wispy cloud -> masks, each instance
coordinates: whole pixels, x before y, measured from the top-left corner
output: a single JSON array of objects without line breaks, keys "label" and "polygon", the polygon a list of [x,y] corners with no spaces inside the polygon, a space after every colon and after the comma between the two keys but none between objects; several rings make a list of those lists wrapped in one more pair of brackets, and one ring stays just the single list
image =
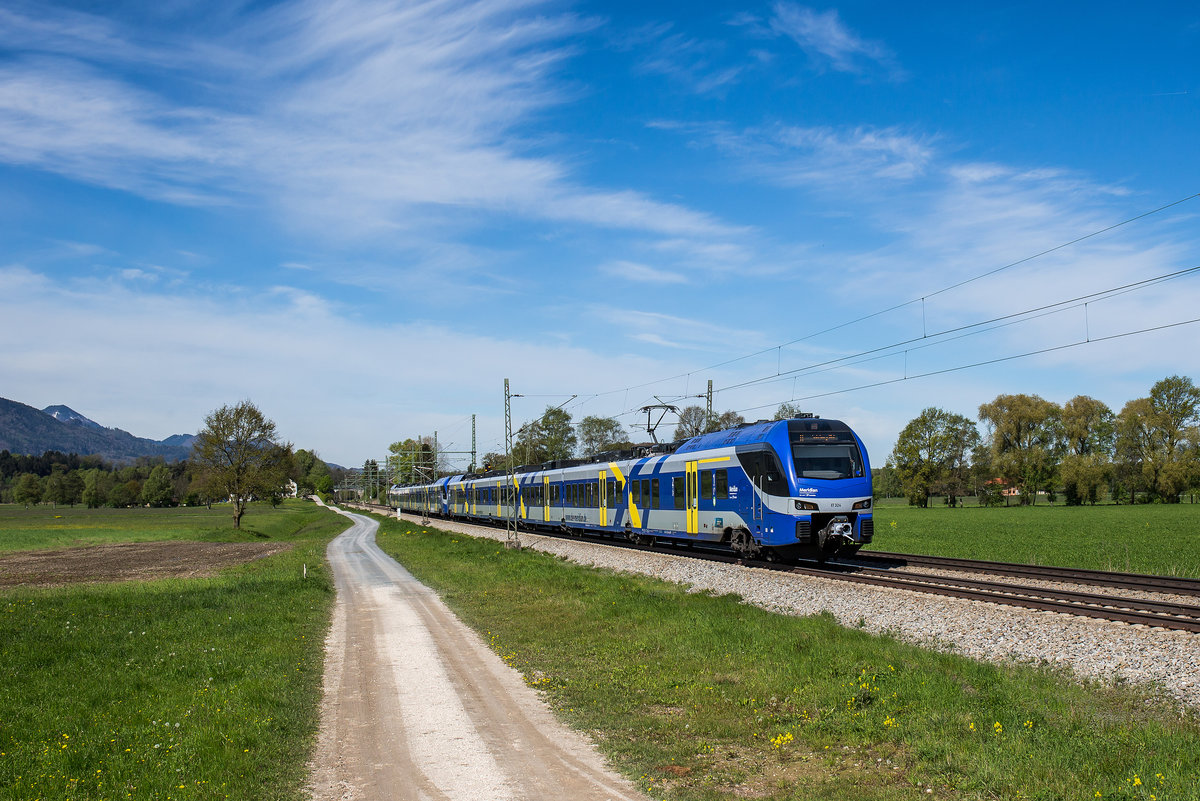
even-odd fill
[{"label": "wispy cloud", "polygon": [[603,264],[600,269],[607,274],[616,276],[639,283],[662,284],[680,284],[687,283],[687,279],[682,275],[676,273],[647,266],[643,264],[622,260]]},{"label": "wispy cloud", "polygon": [[902,78],[903,74],[889,49],[881,43],[862,38],[843,23],[836,10],[818,12],[808,7],[786,2],[777,2],[773,7],[773,14],[769,22],[770,28],[779,34],[789,37],[820,66],[828,66],[837,71],[853,73],[864,73],[870,68],[883,68],[894,78]]},{"label": "wispy cloud", "polygon": [[761,332],[753,330],[729,326],[707,319],[681,317],[664,313],[633,310],[625,307],[593,306],[592,313],[598,318],[618,325],[625,336],[633,340],[674,349],[687,349],[710,353],[729,353],[744,348],[760,346],[763,341]]},{"label": "wispy cloud", "polygon": [[897,127],[880,128],[871,126],[844,127],[775,125],[735,129],[723,123],[704,124],[655,121],[652,126],[685,134],[698,147],[715,147],[732,157],[751,175],[781,186],[818,188],[836,186],[839,192],[864,182],[905,182],[922,176],[937,158],[936,138],[909,132]]},{"label": "wispy cloud", "polygon": [[725,41],[697,37],[679,32],[669,23],[645,26],[626,37],[621,44],[642,54],[637,64],[640,71],[663,75],[695,94],[718,94],[737,81],[746,69],[746,64],[730,62]]},{"label": "wispy cloud", "polygon": [[533,149],[522,134],[535,113],[570,99],[556,86],[555,71],[574,52],[568,41],[596,23],[572,14],[527,14],[533,3],[456,0],[413,5],[371,0],[332,3],[299,0],[250,14],[201,47],[182,34],[162,34],[189,56],[175,72],[161,73],[154,49],[133,47],[117,59],[124,38],[117,23],[77,12],[54,24],[51,14],[20,20],[29,38],[0,70],[0,160],[165,201],[184,204],[266,204],[300,227],[354,234],[417,230],[462,221],[465,211],[679,235],[729,232],[713,216],[633,190],[585,185],[574,179],[565,163]]}]

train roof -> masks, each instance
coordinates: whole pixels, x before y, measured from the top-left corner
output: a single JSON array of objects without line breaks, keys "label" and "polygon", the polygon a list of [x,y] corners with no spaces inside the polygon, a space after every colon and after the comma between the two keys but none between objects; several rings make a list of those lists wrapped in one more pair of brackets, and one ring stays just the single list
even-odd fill
[{"label": "train roof", "polygon": [[780,420],[762,420],[743,424],[735,428],[696,436],[686,441],[677,450],[678,454],[723,447],[753,445],[771,442],[780,437],[796,438],[803,435],[820,432],[832,435],[840,439],[853,436],[851,429],[844,422],[833,419],[825,419],[809,415]]},{"label": "train roof", "polygon": [[[822,433],[834,435],[838,440],[855,436],[849,426],[840,420],[823,418],[812,415],[801,416],[782,420],[760,420],[670,443],[646,443],[627,449],[604,452],[589,458],[551,461],[520,466],[513,469],[514,475],[573,467],[587,464],[626,460],[673,453],[685,453],[722,447],[754,445],[770,442],[781,436],[792,438]],[[449,480],[454,482],[506,477],[508,473],[503,469],[438,478],[434,485]]]}]

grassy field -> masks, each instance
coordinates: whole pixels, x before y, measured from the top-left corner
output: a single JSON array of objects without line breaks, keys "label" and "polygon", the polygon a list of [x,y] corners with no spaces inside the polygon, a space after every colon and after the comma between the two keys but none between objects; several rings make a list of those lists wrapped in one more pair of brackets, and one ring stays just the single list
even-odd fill
[{"label": "grassy field", "polygon": [[381,545],[433,588],[551,703],[561,717],[594,736],[609,757],[653,798],[686,801],[744,798],[787,799],[1079,799],[1096,797],[1158,800],[1200,798],[1200,721],[1127,688],[1084,686],[1047,670],[986,664],[925,650],[885,637],[840,627],[828,616],[791,618],[744,605],[736,597],[689,594],[676,585],[575,566],[536,551],[508,551],[494,541],[447,534],[401,522],[385,520],[378,539]]},{"label": "grassy field", "polygon": [[286,799],[302,797],[306,760],[316,727],[322,670],[322,643],[334,592],[324,564],[324,545],[347,525],[345,519],[309,503],[292,501],[273,511],[267,504],[250,508],[242,534],[217,529],[230,526],[229,516],[215,510],[38,510],[43,518],[15,507],[0,507],[0,536],[27,547],[167,538],[278,540],[294,544],[288,552],[224,571],[214,578],[65,586],[38,590],[15,588],[0,593],[0,799]]},{"label": "grassy field", "polygon": [[117,542],[163,541],[170,540],[245,541],[249,532],[265,538],[281,535],[290,525],[291,517],[261,513],[270,505],[254,504],[244,519],[242,535],[232,528],[232,514],[230,504],[214,504],[211,509],[204,506],[169,508],[114,509],[110,508],[87,509],[81,506],[72,507],[40,505],[27,508],[19,505],[0,505],[0,551],[61,548]]},{"label": "grassy field", "polygon": [[875,508],[875,539],[870,549],[1024,563],[1171,575],[1200,577],[1200,504],[1155,505],[1078,507],[1039,505],[1031,507],[987,508],[919,508],[902,505],[880,505]]}]

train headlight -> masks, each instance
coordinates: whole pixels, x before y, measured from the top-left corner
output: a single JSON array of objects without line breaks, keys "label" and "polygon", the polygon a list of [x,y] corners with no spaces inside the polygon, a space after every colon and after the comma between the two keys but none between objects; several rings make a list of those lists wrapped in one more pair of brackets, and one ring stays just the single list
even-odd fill
[{"label": "train headlight", "polygon": [[872,502],[870,498],[854,503],[852,508],[856,510],[862,509],[866,509],[871,508]]},{"label": "train headlight", "polygon": [[819,511],[819,507],[818,504],[807,501],[799,500],[795,500],[795,507],[797,510],[808,511]]}]

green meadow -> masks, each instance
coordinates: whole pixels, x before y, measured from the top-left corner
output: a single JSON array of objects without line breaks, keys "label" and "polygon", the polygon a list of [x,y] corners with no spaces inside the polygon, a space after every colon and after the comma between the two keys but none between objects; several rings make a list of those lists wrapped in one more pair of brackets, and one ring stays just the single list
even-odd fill
[{"label": "green meadow", "polygon": [[[838,625],[827,615],[791,618],[744,605],[737,597],[690,593],[664,582],[576,566],[543,554],[390,520],[381,527],[379,543],[432,587],[572,725],[590,734],[614,763],[654,799],[709,801],[739,799],[1083,798],[1200,799],[1200,720],[1143,689],[1083,682],[1044,667],[982,664]],[[201,579],[0,589],[0,799],[301,799],[319,707],[324,635],[334,594],[323,550],[346,520],[309,503],[289,501],[278,509],[255,505],[237,533],[222,509],[100,510],[0,507],[0,537],[25,549],[139,540],[186,539],[287,542],[291,550]],[[894,543],[912,528],[976,511],[880,509],[880,548],[918,550]],[[1171,509],[1159,522],[1180,521]]]},{"label": "green meadow", "polygon": [[252,506],[239,534],[219,509],[101,510],[0,507],[0,535],[8,549],[164,539],[276,540],[293,546],[284,553],[228,569],[211,578],[59,586],[46,589],[4,588],[0,595],[0,799],[289,799],[302,797],[306,761],[317,725],[322,673],[322,647],[334,590],[323,560],[326,543],[347,526],[345,518],[306,502],[288,501],[276,510],[265,504]]},{"label": "green meadow", "polygon": [[270,504],[254,504],[245,518],[245,528],[242,534],[232,528],[232,513],[228,504],[213,504],[211,508],[204,506],[165,508],[138,508],[130,509],[70,507],[0,505],[0,551],[50,549],[123,542],[190,540],[232,542],[283,536],[293,527],[293,515],[270,513]]},{"label": "green meadow", "polygon": [[874,509],[875,537],[869,549],[940,556],[1180,576],[1200,577],[1200,504],[1174,504],[1079,506],[1045,505],[991,508],[969,507],[962,508],[934,507],[924,509],[902,505],[879,504]]}]

